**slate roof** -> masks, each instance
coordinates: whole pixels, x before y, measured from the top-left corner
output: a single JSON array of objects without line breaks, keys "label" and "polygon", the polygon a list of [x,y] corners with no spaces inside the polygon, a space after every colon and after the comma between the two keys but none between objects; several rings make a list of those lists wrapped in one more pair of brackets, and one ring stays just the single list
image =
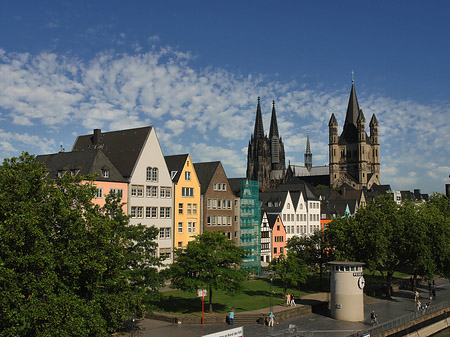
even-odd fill
[{"label": "slate roof", "polygon": [[[78,152],[62,152],[53,154],[41,155],[37,156],[36,159],[47,167],[49,173],[47,178],[54,179],[58,178],[58,172],[71,173],[85,175],[96,175],[95,181],[103,181],[126,182],[126,180],[103,152],[101,149],[89,149],[89,150]],[[105,179],[102,175],[102,170],[106,168],[109,172],[109,177]]]},{"label": "slate roof", "polygon": [[[178,155],[164,156],[168,170],[171,176],[174,183],[177,183],[181,175],[181,173],[187,160],[188,156],[188,154],[182,154]],[[175,176],[173,178],[172,175],[173,170],[177,172]]]},{"label": "slate roof", "polygon": [[126,178],[130,177],[141,152],[152,129],[152,125],[146,127],[123,130],[102,133],[99,129],[94,129],[94,134],[78,136],[72,149],[73,152],[78,151],[85,151],[90,149],[101,148],[106,155],[121,173]]},{"label": "slate roof", "polygon": [[208,162],[196,163],[193,164],[196,171],[196,173],[201,185],[201,195],[205,194],[218,167],[220,165],[220,161],[216,161],[212,162]]},{"label": "slate roof", "polygon": [[329,174],[325,174],[327,175],[304,176],[297,176],[290,178],[288,182],[287,183],[293,184],[300,183],[302,182],[307,183],[313,186],[323,185],[326,186],[330,186],[330,178]]},{"label": "slate roof", "polygon": [[273,229],[273,228],[278,216],[280,215],[278,214],[267,214],[267,218],[270,229],[274,230]]},{"label": "slate roof", "polygon": [[240,193],[241,185],[242,181],[246,179],[247,178],[228,178],[228,181],[233,192],[235,196],[240,197]]},{"label": "slate roof", "polygon": [[306,200],[318,200],[318,197],[314,191],[313,187],[305,182],[301,180],[294,182],[296,180],[292,180],[291,182],[284,184],[278,185],[277,188],[278,191],[286,191],[295,192],[301,192]]},{"label": "slate roof", "polygon": [[[261,202],[261,209],[266,211],[269,215],[269,211],[271,213],[280,213],[283,208],[285,202],[287,197],[287,191],[277,191],[273,192],[263,192],[259,194]],[[273,202],[272,203],[273,206],[269,206],[269,202]],[[276,202],[277,206],[274,206]]]}]

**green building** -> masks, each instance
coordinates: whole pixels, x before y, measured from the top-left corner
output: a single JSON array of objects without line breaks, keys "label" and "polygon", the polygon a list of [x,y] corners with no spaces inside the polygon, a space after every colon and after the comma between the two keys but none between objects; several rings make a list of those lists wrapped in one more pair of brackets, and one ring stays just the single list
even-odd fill
[{"label": "green building", "polygon": [[261,274],[261,256],[260,252],[261,248],[260,239],[261,209],[259,198],[259,192],[258,181],[244,179],[241,181],[240,196],[240,244],[248,252],[248,256],[244,260],[242,268],[250,271],[255,274]]}]

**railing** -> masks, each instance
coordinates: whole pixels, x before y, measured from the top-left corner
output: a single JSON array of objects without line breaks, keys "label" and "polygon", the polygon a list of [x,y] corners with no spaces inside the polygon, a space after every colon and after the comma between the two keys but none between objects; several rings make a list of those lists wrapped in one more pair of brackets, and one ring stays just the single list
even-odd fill
[{"label": "railing", "polygon": [[424,310],[420,309],[420,310],[412,313],[401,316],[396,319],[391,320],[384,323],[375,325],[367,329],[348,335],[348,337],[359,337],[368,335],[372,336],[395,329],[401,326],[411,322],[417,319],[425,316],[445,309],[450,307],[450,301],[445,301],[433,305],[428,308]]},{"label": "railing", "polygon": [[[450,307],[450,301],[445,301],[433,305],[426,309],[407,314],[381,324],[375,325],[369,328],[351,333],[346,337],[354,337],[373,336],[392,330],[425,316],[445,309]],[[337,331],[328,330],[330,331],[309,331],[301,330],[301,328],[291,324],[288,329],[286,329],[270,333],[266,336],[271,337],[310,337],[319,332],[322,334],[326,333],[330,333],[330,336]]]}]

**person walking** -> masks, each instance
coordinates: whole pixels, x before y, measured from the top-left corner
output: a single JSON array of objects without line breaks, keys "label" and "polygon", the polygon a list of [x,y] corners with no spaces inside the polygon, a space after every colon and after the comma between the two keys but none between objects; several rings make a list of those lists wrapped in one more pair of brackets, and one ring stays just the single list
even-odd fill
[{"label": "person walking", "polygon": [[268,325],[269,327],[273,327],[274,325],[274,316],[273,312],[270,312]]},{"label": "person walking", "polygon": [[417,290],[415,292],[415,303],[417,303],[417,300],[418,302],[420,296]]},{"label": "person walking", "polygon": [[286,293],[286,306],[290,306],[291,298],[290,294],[288,293]]},{"label": "person walking", "polygon": [[291,298],[290,304],[292,305],[290,306],[296,306],[294,293],[292,293],[290,298]]},{"label": "person walking", "polygon": [[229,324],[232,325],[234,324],[234,307],[232,307],[231,311],[229,313]]},{"label": "person walking", "polygon": [[375,311],[372,311],[371,314],[371,324],[373,325],[377,324],[377,315]]}]

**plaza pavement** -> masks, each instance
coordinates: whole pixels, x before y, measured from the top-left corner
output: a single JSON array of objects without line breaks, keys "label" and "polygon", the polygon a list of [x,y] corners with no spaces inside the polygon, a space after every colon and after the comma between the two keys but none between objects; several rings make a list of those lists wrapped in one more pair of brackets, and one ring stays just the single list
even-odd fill
[{"label": "plaza pavement", "polygon": [[[286,329],[292,324],[296,326],[303,331],[308,332],[314,336],[339,337],[347,336],[354,332],[367,328],[371,311],[374,310],[378,315],[379,324],[385,322],[415,311],[414,295],[412,291],[401,290],[394,293],[392,299],[376,298],[365,296],[364,299],[365,317],[368,318],[363,322],[350,322],[338,321],[328,316],[313,313],[293,318],[276,323],[274,327],[269,327],[262,325],[244,325],[244,337],[254,337],[267,336],[272,333]],[[237,327],[238,325],[232,326],[224,324],[211,325],[189,324],[175,324],[149,319],[144,319],[139,321],[139,337],[199,337],[204,335]],[[443,279],[436,280],[437,297],[434,303],[450,300],[450,284],[448,280]],[[326,301],[329,294],[321,293],[304,296],[299,302],[318,301]],[[428,302],[428,287],[426,284],[418,287],[421,302]],[[286,307],[278,306],[273,306],[275,317],[277,310],[286,310]],[[251,311],[269,314],[270,308]],[[240,313],[236,313],[236,318]]]}]

